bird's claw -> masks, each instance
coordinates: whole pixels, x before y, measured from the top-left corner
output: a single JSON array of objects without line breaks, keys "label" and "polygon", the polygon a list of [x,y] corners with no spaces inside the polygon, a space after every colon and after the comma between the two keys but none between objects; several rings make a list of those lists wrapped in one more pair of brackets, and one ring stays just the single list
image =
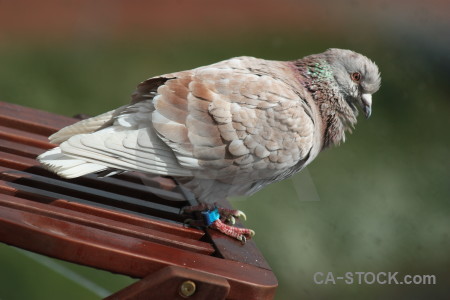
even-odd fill
[{"label": "bird's claw", "polygon": [[244,220],[245,222],[247,218],[244,212],[240,210],[237,210],[233,216],[237,218],[240,218]]},{"label": "bird's claw", "polygon": [[245,234],[242,234],[236,237],[239,241],[241,241],[242,244],[245,244],[247,240],[247,238],[251,239],[255,234],[255,231],[254,231],[250,229],[248,229],[249,232]]},{"label": "bird's claw", "polygon": [[241,241],[242,244],[246,244],[247,239],[246,239],[245,235],[241,235],[236,238],[240,241]]},{"label": "bird's claw", "polygon": [[246,217],[245,213],[239,210],[236,210],[231,213],[227,215],[226,214],[226,219],[229,224],[233,225],[236,223],[236,219],[242,219],[245,221],[246,221]]}]

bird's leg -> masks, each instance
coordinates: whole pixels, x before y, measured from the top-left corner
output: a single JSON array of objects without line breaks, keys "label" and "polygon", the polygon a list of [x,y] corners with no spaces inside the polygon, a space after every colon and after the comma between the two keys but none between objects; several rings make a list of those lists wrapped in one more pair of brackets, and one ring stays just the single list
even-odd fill
[{"label": "bird's leg", "polygon": [[235,218],[241,218],[246,219],[246,215],[242,211],[238,210],[217,207],[216,203],[212,204],[206,203],[202,203],[195,206],[189,206],[182,209],[182,213],[189,213],[200,212],[202,216],[202,220],[195,220],[189,219],[184,222],[194,226],[206,226],[215,229],[244,243],[256,233],[250,229],[236,227],[226,224],[227,223],[235,224]]}]

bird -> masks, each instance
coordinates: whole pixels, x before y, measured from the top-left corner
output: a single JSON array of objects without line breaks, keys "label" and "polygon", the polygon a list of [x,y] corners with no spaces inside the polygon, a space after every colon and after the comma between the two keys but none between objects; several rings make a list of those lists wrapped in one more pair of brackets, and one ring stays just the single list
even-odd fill
[{"label": "bird", "polygon": [[40,155],[37,159],[47,169],[65,178],[74,178],[92,173],[108,176],[128,171],[172,177],[195,195],[200,204],[184,209],[188,214],[199,210],[204,218],[198,222],[243,242],[254,236],[254,230],[233,226],[235,218],[246,219],[246,215],[238,210],[222,208],[216,205],[217,200],[230,196],[251,195],[269,184],[288,178],[305,168],[324,150],[345,141],[346,133],[354,130],[360,110],[368,119],[372,111],[372,95],[380,89],[381,78],[377,65],[367,57],[351,50],[332,48],[321,53],[309,55],[299,59],[287,61],[268,60],[247,56],[236,57],[193,69],[152,77],[140,83],[132,95],[130,103],[94,117],[82,120],[64,128],[49,137],[50,142],[60,145]]}]

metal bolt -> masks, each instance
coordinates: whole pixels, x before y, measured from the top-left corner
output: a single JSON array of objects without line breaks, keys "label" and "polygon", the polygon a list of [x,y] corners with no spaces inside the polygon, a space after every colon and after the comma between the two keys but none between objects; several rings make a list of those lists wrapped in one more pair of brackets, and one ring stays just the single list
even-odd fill
[{"label": "metal bolt", "polygon": [[185,281],[181,284],[179,292],[182,297],[186,297],[186,298],[191,296],[195,293],[196,289],[196,284],[192,281],[189,280]]}]

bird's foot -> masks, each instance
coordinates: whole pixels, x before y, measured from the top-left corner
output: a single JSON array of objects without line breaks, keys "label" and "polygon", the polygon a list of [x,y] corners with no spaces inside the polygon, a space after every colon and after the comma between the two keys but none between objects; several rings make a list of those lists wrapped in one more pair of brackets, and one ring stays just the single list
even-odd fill
[{"label": "bird's foot", "polygon": [[246,218],[246,217],[245,213],[239,210],[224,208],[217,206],[216,203],[212,204],[208,203],[201,203],[201,204],[194,206],[188,206],[183,208],[181,212],[182,214],[186,213],[190,213],[191,214],[195,212],[199,212],[212,211],[215,209],[217,209],[220,215],[220,219],[224,222],[232,224],[232,225],[235,224],[236,219],[240,219],[241,217],[245,222]]},{"label": "bird's foot", "polygon": [[224,223],[219,219],[216,220],[209,226],[223,233],[224,234],[229,236],[235,238],[240,241],[244,244],[246,243],[247,239],[251,239],[255,234],[253,230],[245,228],[241,228],[233,226],[228,225]]},{"label": "bird's foot", "polygon": [[246,215],[242,211],[238,210],[217,207],[216,204],[209,204],[203,203],[196,206],[189,206],[182,209],[182,214],[189,213],[200,212],[202,216],[202,220],[196,220],[188,219],[184,222],[194,226],[206,226],[217,230],[229,236],[237,239],[243,243],[245,243],[247,239],[251,239],[255,234],[253,230],[244,228],[234,227],[235,220],[241,218],[246,220]]}]

